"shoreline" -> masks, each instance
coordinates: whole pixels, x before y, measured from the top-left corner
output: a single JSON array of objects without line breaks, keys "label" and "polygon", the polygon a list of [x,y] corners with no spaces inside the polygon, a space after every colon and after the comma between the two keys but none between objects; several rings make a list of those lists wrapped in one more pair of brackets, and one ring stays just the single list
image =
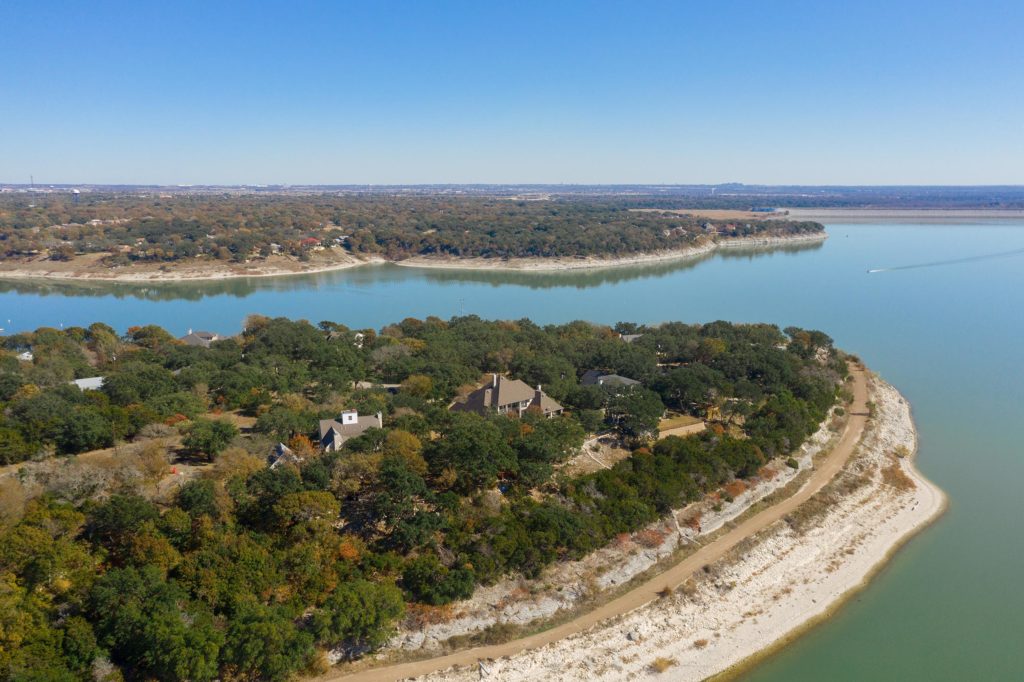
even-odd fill
[{"label": "shoreline", "polygon": [[[564,669],[563,679],[620,679],[658,676],[650,667],[659,657],[675,662],[666,672],[676,680],[730,680],[785,647],[838,612],[846,602],[869,584],[901,547],[940,517],[947,504],[946,495],[914,467],[917,439],[908,404],[893,387],[874,378],[872,396],[880,406],[879,425],[864,434],[857,454],[832,482],[885,465],[890,448],[907,444],[913,454],[895,463],[915,484],[912,494],[890,494],[878,480],[844,495],[802,534],[797,534],[783,521],[752,538],[751,546],[737,548],[733,555],[711,565],[692,597],[678,595],[651,603],[579,635],[493,663],[491,668],[506,680],[539,677]],[[422,679],[470,679],[449,669]],[[582,666],[572,652],[578,652],[616,652],[614,657],[594,653]],[[633,644],[622,634],[640,632]]]},{"label": "shoreline", "polygon": [[818,233],[781,236],[731,238],[706,242],[676,250],[636,254],[619,258],[580,257],[524,258],[507,259],[489,258],[444,258],[425,256],[416,256],[398,261],[390,261],[382,258],[350,256],[345,260],[292,270],[269,267],[253,272],[240,272],[226,268],[213,271],[208,268],[189,271],[196,265],[182,265],[179,272],[169,271],[138,270],[134,272],[54,270],[43,271],[21,268],[4,269],[0,262],[0,280],[86,281],[153,285],[252,278],[285,277],[318,274],[371,265],[389,264],[404,267],[433,269],[474,270],[492,270],[526,272],[545,272],[610,268],[698,258],[722,248],[769,247],[824,241],[829,235],[823,231]]},{"label": "shoreline", "polygon": [[[668,571],[650,581],[674,589],[667,597],[655,597],[634,608],[544,642],[532,636],[520,645],[481,647],[459,656],[441,656],[457,664],[443,669],[425,662],[396,666],[395,673],[421,674],[423,680],[477,680],[478,673],[472,657],[485,658],[491,674],[500,679],[639,679],[658,677],[658,664],[667,664],[667,678],[685,680],[730,679],[774,653],[838,611],[844,602],[868,584],[908,540],[935,521],[946,508],[946,495],[914,467],[918,436],[906,401],[892,386],[874,376],[870,378],[870,397],[878,406],[849,457],[829,480],[791,512],[743,540],[693,574]],[[352,674],[353,679],[393,679],[384,668]],[[510,650],[501,658],[486,658],[488,652]],[[905,446],[909,455],[899,459],[893,452]],[[348,678],[342,670],[325,679]],[[815,471],[829,467],[826,462],[815,465]]]},{"label": "shoreline", "polygon": [[596,607],[590,601],[596,597],[599,604],[642,584],[649,578],[667,572],[701,545],[711,541],[734,524],[742,521],[781,495],[783,499],[795,493],[813,469],[815,460],[830,452],[839,440],[838,422],[846,421],[831,410],[817,430],[792,456],[800,466],[795,470],[780,460],[770,462],[731,499],[722,499],[723,487],[698,500],[674,509],[651,523],[579,559],[555,564],[533,579],[509,575],[492,586],[478,587],[470,598],[451,604],[452,616],[438,623],[404,623],[387,644],[388,653],[406,652],[439,654],[447,650],[452,642],[475,636],[498,624],[531,630],[569,619],[571,614],[582,615]]},{"label": "shoreline", "polygon": [[[936,498],[931,509],[931,514],[920,519],[894,539],[890,547],[864,575],[860,581],[852,585],[835,600],[827,604],[821,612],[809,618],[761,650],[754,652],[725,669],[706,678],[706,682],[730,682],[782,652],[813,630],[839,614],[851,600],[870,586],[871,582],[890,566],[894,558],[916,537],[938,522],[948,509],[950,501],[944,491],[931,481],[915,466],[918,451],[916,441],[912,452],[906,459],[906,470],[909,477],[928,494]],[[911,412],[909,416],[916,436],[917,430]]]},{"label": "shoreline", "polygon": [[593,270],[699,258],[720,249],[783,246],[793,244],[822,242],[828,238],[828,233],[823,231],[817,233],[781,236],[728,238],[717,241],[710,240],[680,249],[636,254],[616,258],[584,257],[521,258],[507,259],[474,258],[454,259],[419,256],[393,263],[398,266],[432,269],[519,271],[524,272],[544,272],[574,270]]},{"label": "shoreline", "polygon": [[1024,221],[1024,209],[929,209],[925,208],[911,209],[885,208],[787,208],[788,213],[787,218],[793,220],[808,220],[826,223],[871,223],[886,222],[909,223],[945,223],[950,224],[995,221]]},{"label": "shoreline", "polygon": [[183,265],[180,272],[158,271],[139,269],[135,272],[115,273],[111,270],[97,272],[85,271],[64,271],[58,270],[43,272],[21,269],[5,270],[0,262],[0,280],[75,281],[82,281],[137,284],[167,284],[257,278],[284,277],[317,274],[342,270],[363,266],[384,263],[383,259],[374,258],[362,259],[353,256],[348,259],[330,263],[319,264],[296,270],[268,268],[254,272],[240,272],[226,268],[197,268],[194,264]]}]

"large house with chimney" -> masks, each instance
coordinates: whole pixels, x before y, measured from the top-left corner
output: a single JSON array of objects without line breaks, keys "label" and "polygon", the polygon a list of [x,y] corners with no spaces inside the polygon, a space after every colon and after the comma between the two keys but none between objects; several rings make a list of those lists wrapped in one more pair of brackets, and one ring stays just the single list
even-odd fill
[{"label": "large house with chimney", "polygon": [[180,337],[179,341],[189,346],[209,348],[214,341],[222,340],[216,332],[202,331],[194,331],[190,328],[185,336]]},{"label": "large house with chimney", "polygon": [[551,417],[562,413],[563,407],[543,392],[539,385],[534,389],[521,380],[509,379],[493,373],[491,381],[469,394],[464,402],[456,402],[451,407],[451,411],[465,411],[474,412],[484,416],[494,413],[519,416],[532,407],[540,409],[545,416]]},{"label": "large house with chimney", "polygon": [[378,412],[372,416],[361,416],[354,410],[344,411],[340,416],[340,421],[332,419],[320,420],[319,425],[320,443],[324,450],[328,452],[339,450],[346,441],[362,434],[370,428],[383,428],[382,412]]}]

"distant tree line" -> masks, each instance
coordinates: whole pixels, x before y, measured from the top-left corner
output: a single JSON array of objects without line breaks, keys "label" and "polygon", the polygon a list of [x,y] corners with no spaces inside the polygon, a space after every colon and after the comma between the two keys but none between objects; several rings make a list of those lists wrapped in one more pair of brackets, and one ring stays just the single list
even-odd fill
[{"label": "distant tree line", "polygon": [[[106,253],[109,266],[139,262],[168,263],[195,258],[239,262],[264,259],[278,253],[305,259],[316,249],[338,249],[362,256],[380,256],[395,260],[418,256],[479,257],[488,258],[611,256],[681,248],[709,235],[706,218],[631,209],[665,205],[662,199],[568,197],[542,201],[477,196],[287,195],[85,195],[79,204],[62,195],[34,195],[0,194],[0,260],[42,255],[55,260],[68,260],[80,254]],[[775,220],[718,221],[714,228],[722,236],[810,233],[824,229],[818,223]]]}]

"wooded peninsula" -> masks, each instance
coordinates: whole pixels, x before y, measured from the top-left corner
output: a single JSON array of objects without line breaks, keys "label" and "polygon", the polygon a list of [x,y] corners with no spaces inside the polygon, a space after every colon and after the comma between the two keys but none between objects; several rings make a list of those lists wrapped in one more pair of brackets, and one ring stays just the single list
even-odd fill
[{"label": "wooded peninsula", "polygon": [[611,260],[657,253],[680,252],[711,243],[745,239],[811,238],[825,233],[817,222],[788,220],[771,212],[736,212],[717,219],[681,210],[686,204],[657,198],[573,195],[525,199],[516,197],[437,194],[398,195],[366,194],[228,194],[61,193],[37,194],[0,193],[0,275],[51,271],[72,265],[110,274],[152,268],[169,276],[185,265],[247,267],[248,274],[293,261],[296,271],[310,270],[312,264],[343,266],[380,259],[399,262],[414,258],[440,261],[591,258]]},{"label": "wooded peninsula", "polygon": [[[554,562],[577,559],[732,481],[756,479],[769,462],[789,459],[845,394],[846,358],[821,331],[726,323],[601,326],[583,322],[541,327],[527,320],[489,321],[467,317],[404,320],[377,330],[253,316],[235,338],[197,332],[178,340],[159,327],[43,329],[1,338],[0,400],[0,679],[93,680],[282,680],[323,669],[325,654],[356,658],[385,644],[399,623],[429,615],[510,573],[533,576]],[[623,456],[609,469],[577,469],[584,441],[596,437],[616,443]],[[705,428],[685,437],[658,433],[682,424],[703,423]]]}]

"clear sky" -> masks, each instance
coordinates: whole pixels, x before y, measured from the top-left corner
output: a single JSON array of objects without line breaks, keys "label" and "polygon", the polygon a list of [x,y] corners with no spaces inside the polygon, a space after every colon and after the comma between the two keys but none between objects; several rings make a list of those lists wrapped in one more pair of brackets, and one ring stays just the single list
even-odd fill
[{"label": "clear sky", "polygon": [[1024,2],[981,0],[790,1],[452,2],[68,2],[5,0],[0,5],[0,182],[77,183],[563,183],[1024,184]]}]

